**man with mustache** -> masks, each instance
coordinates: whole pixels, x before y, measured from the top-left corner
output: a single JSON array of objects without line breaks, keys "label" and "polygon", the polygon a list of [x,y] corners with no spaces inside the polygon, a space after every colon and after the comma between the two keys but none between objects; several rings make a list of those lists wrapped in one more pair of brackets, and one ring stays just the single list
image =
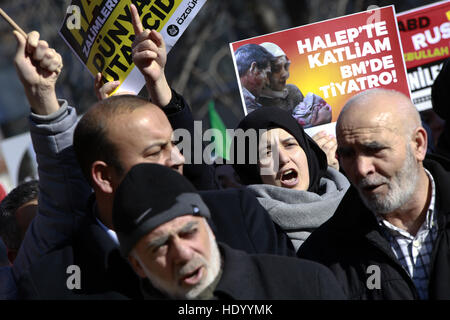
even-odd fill
[{"label": "man with mustache", "polygon": [[[33,299],[55,299],[95,297],[110,298],[124,297],[141,299],[137,278],[125,260],[120,258],[117,239],[112,226],[112,204],[116,188],[125,174],[133,165],[143,162],[159,163],[188,176],[200,190],[202,175],[187,174],[183,156],[172,141],[173,127],[180,127],[187,122],[193,128],[193,121],[188,106],[168,85],[163,72],[166,58],[165,46],[159,33],[143,29],[136,7],[131,5],[136,36],[133,51],[133,60],[145,76],[153,103],[140,97],[129,95],[114,96],[99,102],[88,111],[76,125],[76,111],[65,102],[56,98],[55,84],[62,67],[61,57],[42,40],[37,32],[30,33],[26,38],[15,32],[18,45],[15,61],[16,67],[32,109],[30,120],[30,130],[39,165],[40,187],[41,193],[37,215],[31,224],[14,265],[14,275],[19,284],[19,297]],[[295,255],[286,236],[272,221],[270,217],[250,192],[235,189],[226,191],[203,191],[202,195],[213,213],[210,222],[218,237],[234,247],[251,252],[261,252],[278,254]],[[79,288],[67,286],[66,282],[70,277],[66,269],[72,265],[79,266],[82,273]]]},{"label": "man with mustache", "polygon": [[381,89],[373,89],[360,93],[347,102],[339,117],[336,127],[340,165],[346,173],[353,186],[347,193],[333,217],[322,226],[307,240],[299,251],[298,256],[320,262],[326,265],[334,272],[348,296],[353,299],[450,299],[450,227],[450,201],[447,195],[450,184],[449,161],[435,156],[426,156],[427,144],[427,133],[421,125],[419,114],[409,98],[398,92]]},{"label": "man with mustache", "polygon": [[262,254],[248,254],[242,251],[235,250],[222,243],[216,241],[215,236],[207,222],[212,213],[189,181],[177,172],[159,164],[142,163],[131,168],[119,186],[115,195],[113,211],[113,223],[119,239],[121,255],[128,259],[135,272],[141,277],[141,286],[144,296],[149,299],[253,299],[263,300],[270,299],[345,299],[332,273],[324,267],[318,264],[293,257],[285,257]]}]

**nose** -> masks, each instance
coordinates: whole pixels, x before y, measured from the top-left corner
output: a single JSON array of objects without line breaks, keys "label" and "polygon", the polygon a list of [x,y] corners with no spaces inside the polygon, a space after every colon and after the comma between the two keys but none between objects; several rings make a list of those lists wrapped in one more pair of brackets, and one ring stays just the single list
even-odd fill
[{"label": "nose", "polygon": [[175,170],[180,172],[182,175],[182,169],[185,162],[185,158],[184,157],[176,146],[172,146],[170,152],[170,156],[167,160],[167,166]]},{"label": "nose", "polygon": [[[366,177],[371,174],[375,173],[375,169],[371,157],[363,156],[357,156],[355,160],[355,173],[359,175],[361,177]],[[351,174],[353,173],[348,173]]]},{"label": "nose", "polygon": [[290,161],[289,155],[288,155],[287,151],[282,148],[278,148],[279,156],[280,168],[282,167]]},{"label": "nose", "polygon": [[193,256],[193,251],[183,240],[178,237],[174,237],[172,242],[171,245],[171,253],[173,260],[173,262],[177,265],[181,264],[185,264],[186,262],[191,260]]}]

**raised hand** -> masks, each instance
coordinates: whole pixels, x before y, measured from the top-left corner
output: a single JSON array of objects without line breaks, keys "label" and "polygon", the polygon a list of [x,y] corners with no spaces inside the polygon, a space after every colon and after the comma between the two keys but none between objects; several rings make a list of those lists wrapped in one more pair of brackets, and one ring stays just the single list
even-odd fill
[{"label": "raised hand", "polygon": [[55,89],[55,85],[63,65],[61,56],[53,49],[49,47],[47,41],[39,40],[40,34],[36,31],[32,31],[26,38],[18,32],[14,31],[14,35],[18,44],[14,61],[17,73],[24,87],[27,98],[34,112],[42,115],[53,113],[59,109],[59,105],[56,96]]},{"label": "raised hand", "polygon": [[[103,84],[102,79],[102,75],[101,73],[97,73],[94,83],[94,90],[98,100],[102,100],[107,98],[112,95],[114,91],[120,85],[120,81],[113,81]],[[126,91],[120,91],[122,92],[118,92],[114,93],[114,95],[119,95],[128,94],[135,95],[135,93],[134,92]]]},{"label": "raised hand", "polygon": [[312,138],[325,153],[327,157],[327,159],[328,165],[336,169],[337,170],[339,170],[339,163],[336,157],[337,144],[337,140],[334,136],[330,135],[325,131],[321,131],[317,133],[312,137]]},{"label": "raised hand", "polygon": [[132,21],[135,34],[135,39],[132,46],[132,56],[134,64],[136,65],[144,76],[146,81],[146,85],[153,102],[159,106],[162,107],[166,106],[170,101],[172,95],[170,88],[167,83],[164,72],[164,68],[167,60],[166,49],[163,37],[155,30],[144,30],[136,7],[132,3],[130,6]]}]

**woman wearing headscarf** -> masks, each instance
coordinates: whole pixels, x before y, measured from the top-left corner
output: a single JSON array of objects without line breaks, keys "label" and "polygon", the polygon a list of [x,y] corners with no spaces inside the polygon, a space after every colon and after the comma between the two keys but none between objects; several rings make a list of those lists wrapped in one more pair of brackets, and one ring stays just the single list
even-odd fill
[{"label": "woman wearing headscarf", "polygon": [[[274,222],[280,226],[288,235],[297,250],[310,234],[333,215],[350,184],[345,176],[333,168],[327,166],[327,156],[320,148],[305,132],[289,112],[273,107],[265,107],[254,111],[246,116],[236,128],[246,131],[250,129],[256,130],[257,144],[257,163],[250,163],[250,152],[255,152],[255,146],[250,145],[248,140],[243,141],[235,136],[232,148],[235,156],[234,167],[243,184],[253,191],[261,204],[270,214]],[[244,153],[246,157],[243,165],[240,161]]]}]

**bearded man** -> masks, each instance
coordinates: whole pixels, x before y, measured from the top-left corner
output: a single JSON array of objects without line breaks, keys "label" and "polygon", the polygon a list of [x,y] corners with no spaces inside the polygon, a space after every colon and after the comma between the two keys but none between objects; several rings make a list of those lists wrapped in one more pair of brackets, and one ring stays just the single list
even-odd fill
[{"label": "bearded man", "polygon": [[159,164],[142,163],[132,167],[120,184],[115,195],[113,211],[113,223],[119,239],[121,255],[128,259],[133,269],[141,277],[141,286],[145,299],[216,299],[220,300],[313,299],[346,299],[336,280],[329,270],[317,263],[296,258],[262,254],[248,254],[242,251],[233,249],[222,243],[217,241],[206,220],[212,213],[189,181],[179,173]]},{"label": "bearded man", "polygon": [[450,184],[449,162],[445,159],[426,155],[427,145],[427,133],[421,125],[419,114],[409,98],[398,92],[375,88],[361,93],[348,100],[340,115],[336,127],[340,165],[353,185],[347,193],[333,217],[322,226],[307,240],[299,251],[297,256],[326,264],[335,274],[350,299],[450,299],[450,199],[447,195]]}]

